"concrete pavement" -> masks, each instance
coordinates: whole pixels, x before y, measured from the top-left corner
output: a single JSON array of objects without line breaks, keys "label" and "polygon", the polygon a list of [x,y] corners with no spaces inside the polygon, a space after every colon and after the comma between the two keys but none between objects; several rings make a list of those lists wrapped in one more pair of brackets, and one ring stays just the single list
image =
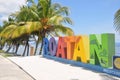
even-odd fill
[{"label": "concrete pavement", "polygon": [[114,77],[113,76],[101,73],[94,72],[83,68],[81,67],[72,66],[68,64],[65,64],[58,62],[57,61],[44,58],[43,58],[39,56],[32,56],[28,57],[9,57],[9,59],[16,63],[16,64],[20,66],[31,75],[37,80],[120,80],[120,78]]},{"label": "concrete pavement", "polygon": [[0,80],[35,80],[27,74],[27,73],[22,70],[16,65],[4,57],[0,55]]}]

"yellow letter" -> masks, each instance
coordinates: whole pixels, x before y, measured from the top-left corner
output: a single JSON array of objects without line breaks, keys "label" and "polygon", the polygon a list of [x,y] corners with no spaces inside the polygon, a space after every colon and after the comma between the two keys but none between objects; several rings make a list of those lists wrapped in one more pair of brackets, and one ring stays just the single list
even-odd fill
[{"label": "yellow letter", "polygon": [[77,38],[76,36],[75,45],[73,58],[73,60],[84,62],[84,63],[88,63],[89,61],[89,40],[88,36],[78,36]]}]

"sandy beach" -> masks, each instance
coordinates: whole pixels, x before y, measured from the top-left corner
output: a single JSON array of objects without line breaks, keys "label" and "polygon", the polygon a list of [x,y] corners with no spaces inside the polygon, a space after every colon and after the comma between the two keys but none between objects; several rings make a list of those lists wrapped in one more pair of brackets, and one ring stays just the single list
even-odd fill
[{"label": "sandy beach", "polygon": [[52,60],[47,59],[40,56],[31,56],[29,57],[8,57],[9,61],[10,59],[11,61],[19,66],[25,71],[37,80],[120,80],[120,78],[114,77],[113,76],[102,73],[93,72],[93,71],[85,69],[82,67],[70,66],[72,65],[62,63]]}]

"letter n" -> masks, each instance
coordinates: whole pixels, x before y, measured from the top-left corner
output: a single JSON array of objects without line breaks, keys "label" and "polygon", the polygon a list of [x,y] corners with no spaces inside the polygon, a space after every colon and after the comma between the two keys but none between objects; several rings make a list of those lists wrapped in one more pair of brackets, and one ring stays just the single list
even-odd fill
[{"label": "letter n", "polygon": [[97,35],[93,34],[91,35],[90,36],[90,63],[93,64],[98,65],[104,67],[112,67],[112,57],[115,53],[115,38],[114,34],[105,34]]}]

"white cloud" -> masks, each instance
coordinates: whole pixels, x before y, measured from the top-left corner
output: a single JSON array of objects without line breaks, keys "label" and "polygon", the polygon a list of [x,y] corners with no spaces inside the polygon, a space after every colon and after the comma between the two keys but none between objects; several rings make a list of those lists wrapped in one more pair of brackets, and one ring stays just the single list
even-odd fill
[{"label": "white cloud", "polygon": [[20,8],[20,6],[25,5],[25,1],[27,0],[0,0],[0,22],[5,21],[3,20],[7,20],[7,18],[11,13],[15,13],[14,12],[19,10]]}]

